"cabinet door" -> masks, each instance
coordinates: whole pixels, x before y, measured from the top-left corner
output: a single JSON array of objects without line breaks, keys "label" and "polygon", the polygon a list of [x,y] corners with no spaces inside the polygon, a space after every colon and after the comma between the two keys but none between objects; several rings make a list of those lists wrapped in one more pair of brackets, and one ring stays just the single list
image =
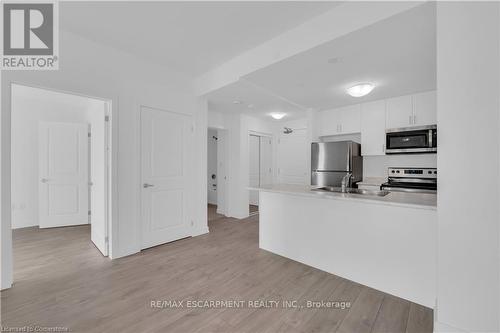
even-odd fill
[{"label": "cabinet door", "polygon": [[341,109],[334,109],[328,110],[320,111],[318,116],[319,130],[319,136],[327,136],[340,134],[341,124]]},{"label": "cabinet door", "polygon": [[404,127],[408,127],[413,125],[413,109],[412,96],[408,95],[389,99],[387,99],[386,112],[386,124],[388,129],[399,128]]},{"label": "cabinet door", "polygon": [[361,104],[343,107],[339,109],[340,115],[340,133],[343,134],[360,133],[361,113]]},{"label": "cabinet door", "polygon": [[413,95],[414,117],[414,124],[418,126],[425,125],[435,125],[437,122],[437,100],[436,91],[430,91]]},{"label": "cabinet door", "polygon": [[362,155],[366,156],[373,155],[385,155],[385,139],[386,117],[386,101],[384,100],[361,104],[361,143]]}]

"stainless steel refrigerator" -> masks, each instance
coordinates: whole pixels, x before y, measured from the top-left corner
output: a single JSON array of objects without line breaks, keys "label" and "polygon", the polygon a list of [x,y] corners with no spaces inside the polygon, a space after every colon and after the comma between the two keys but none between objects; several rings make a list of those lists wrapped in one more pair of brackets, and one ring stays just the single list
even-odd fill
[{"label": "stainless steel refrigerator", "polygon": [[348,186],[351,187],[357,182],[362,180],[363,159],[361,155],[361,145],[352,141],[342,141],[338,142],[312,143],[311,152],[311,185],[340,187],[342,180],[346,175],[351,174]]}]

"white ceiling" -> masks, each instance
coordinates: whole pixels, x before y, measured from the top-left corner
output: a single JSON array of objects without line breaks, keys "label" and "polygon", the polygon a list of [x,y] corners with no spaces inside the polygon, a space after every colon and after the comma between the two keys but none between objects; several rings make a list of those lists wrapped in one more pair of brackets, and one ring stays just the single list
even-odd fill
[{"label": "white ceiling", "polygon": [[[209,110],[213,110],[221,112],[229,112],[234,113],[247,114],[261,118],[271,119],[268,115],[273,112],[284,112],[288,115],[282,120],[286,120],[303,117],[304,113],[304,109],[277,96],[272,95],[264,91],[257,86],[244,80],[240,81],[213,92],[208,95],[209,105]],[[233,101],[240,101],[242,104],[234,104]]]},{"label": "white ceiling", "polygon": [[335,6],[336,2],[157,2],[68,2],[60,2],[60,24],[61,28],[81,35],[97,42],[112,46],[158,64],[169,66],[194,77],[206,72],[247,50],[264,42]]},{"label": "white ceiling", "polygon": [[[436,20],[434,3],[428,3],[337,39],[318,47],[246,76],[245,79],[259,85],[272,92],[304,106],[316,109],[325,109],[434,89],[436,88]],[[362,98],[355,98],[346,94],[346,88],[361,82],[374,82],[376,86],[372,93]]]},{"label": "white ceiling", "polygon": [[[428,3],[342,37],[253,73],[243,78],[245,85],[240,82],[223,88],[208,95],[212,110],[236,111],[259,116],[265,115],[269,110],[283,107],[282,111],[289,112],[293,118],[304,114],[303,110],[310,108],[320,110],[429,90],[436,89],[436,31],[435,4]],[[354,98],[346,94],[345,89],[357,83],[369,81],[377,85],[370,95],[360,98]],[[230,102],[235,99],[240,99],[248,103],[253,103],[259,106],[253,109],[236,108]],[[284,99],[302,107],[297,108],[287,103],[283,103]],[[249,86],[254,89],[243,89]]]}]

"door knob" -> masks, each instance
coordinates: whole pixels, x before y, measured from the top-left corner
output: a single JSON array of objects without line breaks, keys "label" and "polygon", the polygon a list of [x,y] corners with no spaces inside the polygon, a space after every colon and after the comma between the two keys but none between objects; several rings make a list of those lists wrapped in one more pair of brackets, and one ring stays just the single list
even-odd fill
[{"label": "door knob", "polygon": [[47,183],[49,180],[45,178],[42,178],[41,181],[43,183]]},{"label": "door knob", "polygon": [[155,186],[152,184],[144,183],[143,186],[143,188],[147,188]]}]

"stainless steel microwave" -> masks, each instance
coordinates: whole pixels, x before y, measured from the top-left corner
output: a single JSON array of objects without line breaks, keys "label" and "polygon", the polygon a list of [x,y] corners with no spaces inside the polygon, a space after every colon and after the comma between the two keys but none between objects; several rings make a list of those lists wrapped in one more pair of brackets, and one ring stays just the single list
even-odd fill
[{"label": "stainless steel microwave", "polygon": [[386,130],[386,153],[389,154],[425,153],[437,153],[437,125],[431,125],[429,126],[423,126],[406,128],[392,129]]}]

